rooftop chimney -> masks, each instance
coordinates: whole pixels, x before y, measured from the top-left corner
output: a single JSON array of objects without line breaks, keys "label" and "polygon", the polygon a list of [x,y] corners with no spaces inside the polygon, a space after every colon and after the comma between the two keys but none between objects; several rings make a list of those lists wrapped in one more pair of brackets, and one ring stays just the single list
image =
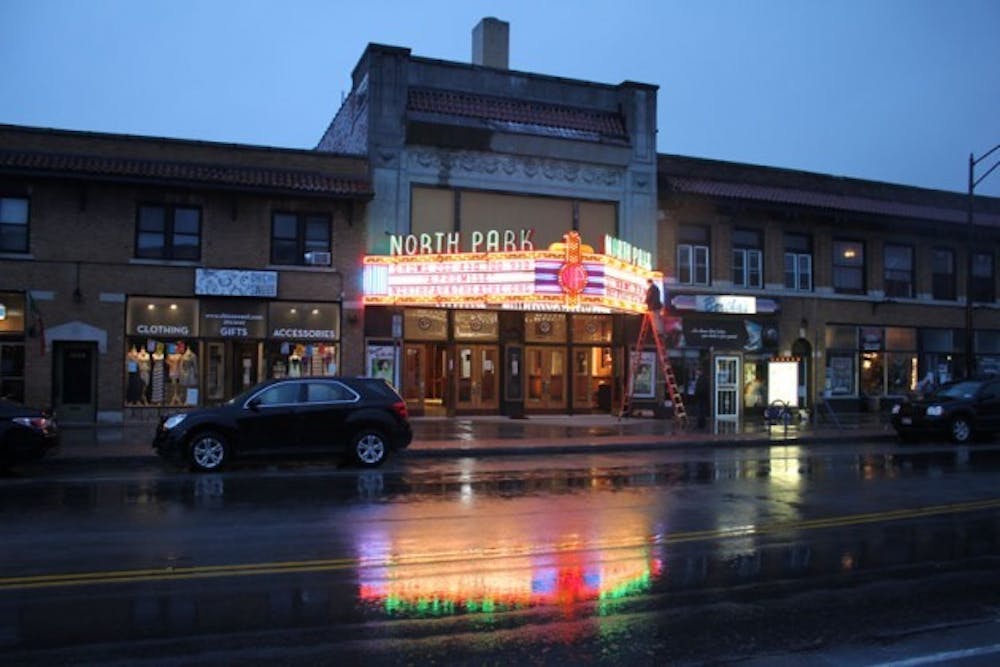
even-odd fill
[{"label": "rooftop chimney", "polygon": [[509,23],[492,17],[482,18],[473,30],[472,53],[472,64],[501,69],[508,69],[509,49]]}]

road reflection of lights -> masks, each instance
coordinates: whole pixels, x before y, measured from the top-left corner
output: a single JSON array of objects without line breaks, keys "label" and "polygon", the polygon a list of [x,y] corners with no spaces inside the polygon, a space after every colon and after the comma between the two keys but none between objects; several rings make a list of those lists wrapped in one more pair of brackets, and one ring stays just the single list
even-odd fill
[{"label": "road reflection of lights", "polygon": [[845,571],[849,571],[853,570],[855,566],[855,562],[853,554],[849,552],[845,552],[841,557],[841,569]]}]

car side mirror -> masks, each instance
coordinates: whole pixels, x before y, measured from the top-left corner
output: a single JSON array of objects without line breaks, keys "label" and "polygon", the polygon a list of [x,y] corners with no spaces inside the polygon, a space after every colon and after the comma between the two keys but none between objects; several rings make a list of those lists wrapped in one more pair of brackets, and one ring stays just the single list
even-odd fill
[{"label": "car side mirror", "polygon": [[261,405],[261,401],[259,397],[255,397],[248,402],[247,405],[248,408],[253,411],[257,411]]}]

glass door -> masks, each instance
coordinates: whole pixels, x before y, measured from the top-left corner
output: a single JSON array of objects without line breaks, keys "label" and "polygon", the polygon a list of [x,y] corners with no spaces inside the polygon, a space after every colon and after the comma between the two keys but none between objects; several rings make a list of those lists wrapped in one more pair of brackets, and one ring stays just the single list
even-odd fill
[{"label": "glass door", "polygon": [[457,349],[456,390],[456,411],[482,411],[495,410],[499,408],[498,371],[499,350],[497,346],[485,345],[459,345]]},{"label": "glass door", "polygon": [[426,389],[425,382],[426,346],[422,344],[405,344],[403,354],[403,366],[402,389],[403,397],[407,404],[408,409],[415,415],[423,414],[425,393]]},{"label": "glass door", "polygon": [[527,379],[527,387],[526,408],[530,410],[566,410],[566,390],[567,382],[565,362],[565,350],[561,348],[528,347],[526,351]]},{"label": "glass door", "polygon": [[585,410],[595,407],[596,399],[596,387],[594,386],[591,369],[594,348],[575,347],[572,351],[572,382],[573,394],[572,399],[574,408]]},{"label": "glass door", "polygon": [[714,361],[715,419],[720,420],[734,421],[738,420],[740,413],[739,402],[740,388],[740,356],[717,356]]}]

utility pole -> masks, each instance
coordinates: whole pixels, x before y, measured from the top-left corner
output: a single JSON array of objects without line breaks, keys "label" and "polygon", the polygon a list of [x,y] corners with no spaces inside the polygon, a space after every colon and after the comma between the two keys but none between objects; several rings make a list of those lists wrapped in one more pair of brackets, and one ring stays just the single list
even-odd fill
[{"label": "utility pole", "polygon": [[973,295],[972,291],[973,275],[974,229],[974,189],[980,182],[1000,165],[1000,159],[996,162],[977,179],[975,175],[975,167],[981,162],[1000,149],[1000,143],[978,158],[969,153],[967,217],[968,239],[967,258],[965,332],[965,345],[966,377],[973,377],[975,370],[974,348]]}]

